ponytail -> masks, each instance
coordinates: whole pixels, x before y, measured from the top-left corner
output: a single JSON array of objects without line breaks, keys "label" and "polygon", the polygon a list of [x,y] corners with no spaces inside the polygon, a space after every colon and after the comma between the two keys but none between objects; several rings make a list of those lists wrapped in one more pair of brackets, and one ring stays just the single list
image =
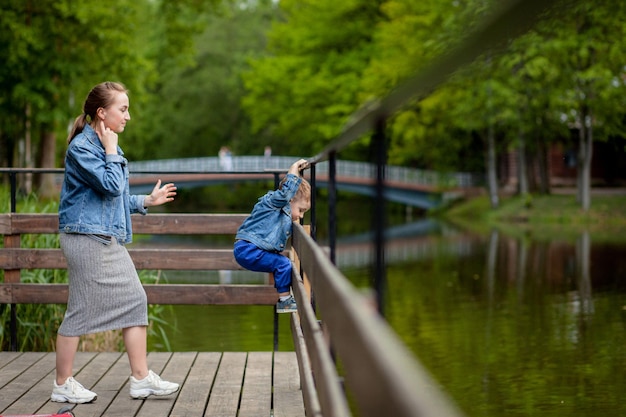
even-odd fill
[{"label": "ponytail", "polygon": [[82,132],[86,124],[88,124],[87,119],[90,119],[90,117],[83,113],[77,117],[74,122],[71,130],[67,139],[68,145],[73,139],[73,138]]}]

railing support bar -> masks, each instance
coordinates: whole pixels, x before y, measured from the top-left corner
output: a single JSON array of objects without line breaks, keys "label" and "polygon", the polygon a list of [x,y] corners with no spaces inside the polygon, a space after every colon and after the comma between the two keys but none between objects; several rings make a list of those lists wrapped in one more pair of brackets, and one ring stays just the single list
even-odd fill
[{"label": "railing support bar", "polygon": [[384,317],[384,303],[386,284],[385,253],[385,238],[386,216],[384,192],[386,157],[387,152],[385,130],[386,124],[384,116],[377,119],[375,131],[372,137],[371,148],[375,162],[376,172],[374,211],[373,221],[375,258],[374,269],[374,286],[376,297],[378,312]]},{"label": "railing support bar", "polygon": [[[9,326],[10,338],[10,345],[12,351],[17,351],[17,308],[16,304],[10,304],[10,322]],[[17,172],[9,172],[10,186],[10,209],[11,213],[16,213],[16,205],[17,183]]]},{"label": "railing support bar", "polygon": [[317,242],[316,235],[317,228],[316,225],[316,213],[317,209],[316,204],[316,187],[317,189],[316,180],[316,168],[315,164],[310,164],[310,174],[311,196],[310,224],[310,234],[313,240]]},{"label": "railing support bar", "polygon": [[333,151],[329,153],[329,169],[328,176],[329,174],[328,187],[328,223],[329,221],[328,231],[330,251],[330,259],[333,264],[336,264],[336,212],[337,200],[336,175],[337,153]]},{"label": "railing support bar", "polygon": [[[273,307],[273,316],[274,320],[273,333],[274,331],[273,339],[274,351],[279,351],[279,317],[276,311],[275,307]],[[279,172],[273,172],[274,182],[274,190],[278,189],[280,182],[280,176]]]}]

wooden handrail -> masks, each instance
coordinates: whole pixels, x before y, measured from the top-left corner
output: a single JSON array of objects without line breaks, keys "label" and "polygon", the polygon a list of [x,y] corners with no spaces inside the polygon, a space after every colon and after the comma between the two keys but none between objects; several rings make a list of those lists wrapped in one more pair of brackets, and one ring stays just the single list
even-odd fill
[{"label": "wooden handrail", "polygon": [[[270,285],[228,285],[206,284],[144,284],[149,304],[178,305],[274,305],[276,301],[276,290]],[[66,304],[68,297],[68,284],[18,284],[10,283],[8,284],[0,284],[0,304]]]},{"label": "wooden handrail", "polygon": [[322,416],[351,416],[345,405],[340,399],[343,391],[339,384],[339,377],[326,349],[317,318],[321,316],[324,329],[328,330],[327,337],[345,372],[345,382],[357,405],[360,416],[367,417],[393,416],[400,417],[434,416],[441,417],[461,417],[461,413],[443,392],[378,313],[371,299],[356,290],[330,260],[326,253],[316,244],[300,225],[294,225],[293,249],[298,255],[302,269],[310,279],[317,306],[317,313],[313,312],[311,305],[305,302],[306,297],[297,272],[294,288],[299,307],[303,341],[297,342],[306,344],[310,362],[315,376],[315,388],[318,395]]},{"label": "wooden handrail", "polygon": [[[188,214],[184,213],[176,214],[156,214],[140,215],[133,215],[132,219],[133,225],[133,234],[178,234],[182,235],[191,234],[235,234],[239,226],[249,214]],[[5,213],[0,215],[0,234],[5,235],[38,233],[49,234],[58,233],[58,214],[46,213]]]},{"label": "wooden handrail", "polygon": [[[0,269],[4,270],[5,280],[0,285],[0,304],[50,303],[61,304],[67,302],[68,284],[29,284],[20,282],[21,271],[28,269],[67,269],[67,262],[61,250],[57,248],[40,249],[20,247],[21,235],[30,234],[58,234],[58,214],[22,213],[0,213],[0,232],[4,240],[4,247],[0,248]],[[276,301],[276,290],[270,285],[216,285],[194,284],[143,284],[150,304],[198,304],[241,305],[274,305]],[[182,270],[191,272],[201,270],[242,270],[235,260],[231,249],[191,249],[135,248],[130,247],[129,252],[137,270]],[[247,214],[152,214],[145,216],[133,215],[133,232],[137,234],[206,235],[234,235]]]},{"label": "wooden handrail", "polygon": [[[232,250],[226,249],[166,249],[142,248],[128,250],[137,270],[239,270],[244,269],[238,265],[233,256]],[[67,262],[60,249],[5,248],[0,251],[0,264],[2,269],[67,269]]]}]

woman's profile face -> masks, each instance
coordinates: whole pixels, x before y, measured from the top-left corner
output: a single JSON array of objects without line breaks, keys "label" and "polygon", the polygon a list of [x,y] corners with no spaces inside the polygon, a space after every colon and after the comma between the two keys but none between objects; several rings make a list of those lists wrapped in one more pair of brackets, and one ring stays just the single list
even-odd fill
[{"label": "woman's profile face", "polygon": [[114,99],[112,103],[109,107],[103,109],[101,116],[105,126],[117,133],[120,133],[124,131],[127,121],[131,119],[129,111],[129,99],[127,94],[122,92],[114,92]]}]

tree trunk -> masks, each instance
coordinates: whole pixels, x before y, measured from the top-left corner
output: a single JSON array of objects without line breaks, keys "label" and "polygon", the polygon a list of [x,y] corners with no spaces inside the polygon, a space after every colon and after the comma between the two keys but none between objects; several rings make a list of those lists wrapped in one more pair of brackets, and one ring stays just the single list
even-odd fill
[{"label": "tree trunk", "polygon": [[550,185],[549,162],[549,146],[542,135],[539,139],[537,145],[537,153],[536,151],[538,169],[539,181],[538,181],[540,193],[545,194],[549,194],[551,189]]},{"label": "tree trunk", "polygon": [[576,253],[577,269],[576,273],[577,277],[577,283],[580,306],[580,312],[582,317],[585,318],[594,313],[595,309],[593,301],[590,269],[591,251],[591,239],[588,231],[584,231],[578,239],[576,247]]},{"label": "tree trunk", "polygon": [[[27,103],[25,109],[25,125],[24,148],[24,168],[33,168],[32,153],[32,135],[31,114],[31,110],[30,103]],[[32,191],[32,173],[26,173],[24,177],[23,190],[26,194],[30,194]]]},{"label": "tree trunk", "polygon": [[519,193],[523,196],[528,194],[529,190],[527,170],[526,150],[524,134],[520,128],[519,134],[518,151],[518,175]]},{"label": "tree trunk", "polygon": [[591,118],[591,113],[585,105],[581,112],[580,128],[579,135],[579,147],[578,156],[579,156],[577,177],[578,183],[577,195],[578,201],[584,211],[588,211],[591,204],[591,198],[590,194],[591,188],[591,169],[593,136],[593,132]]},{"label": "tree trunk", "polygon": [[490,125],[487,131],[487,142],[488,146],[487,157],[487,167],[488,189],[492,209],[499,207],[499,202],[497,178],[496,160],[495,137],[493,126]]},{"label": "tree trunk", "polygon": [[[40,168],[55,168],[56,144],[56,135],[51,129],[47,129],[42,135],[40,153],[41,157],[40,162]],[[45,198],[55,197],[58,193],[57,187],[55,181],[55,176],[52,174],[41,174],[38,178],[38,186],[40,195]]]}]

